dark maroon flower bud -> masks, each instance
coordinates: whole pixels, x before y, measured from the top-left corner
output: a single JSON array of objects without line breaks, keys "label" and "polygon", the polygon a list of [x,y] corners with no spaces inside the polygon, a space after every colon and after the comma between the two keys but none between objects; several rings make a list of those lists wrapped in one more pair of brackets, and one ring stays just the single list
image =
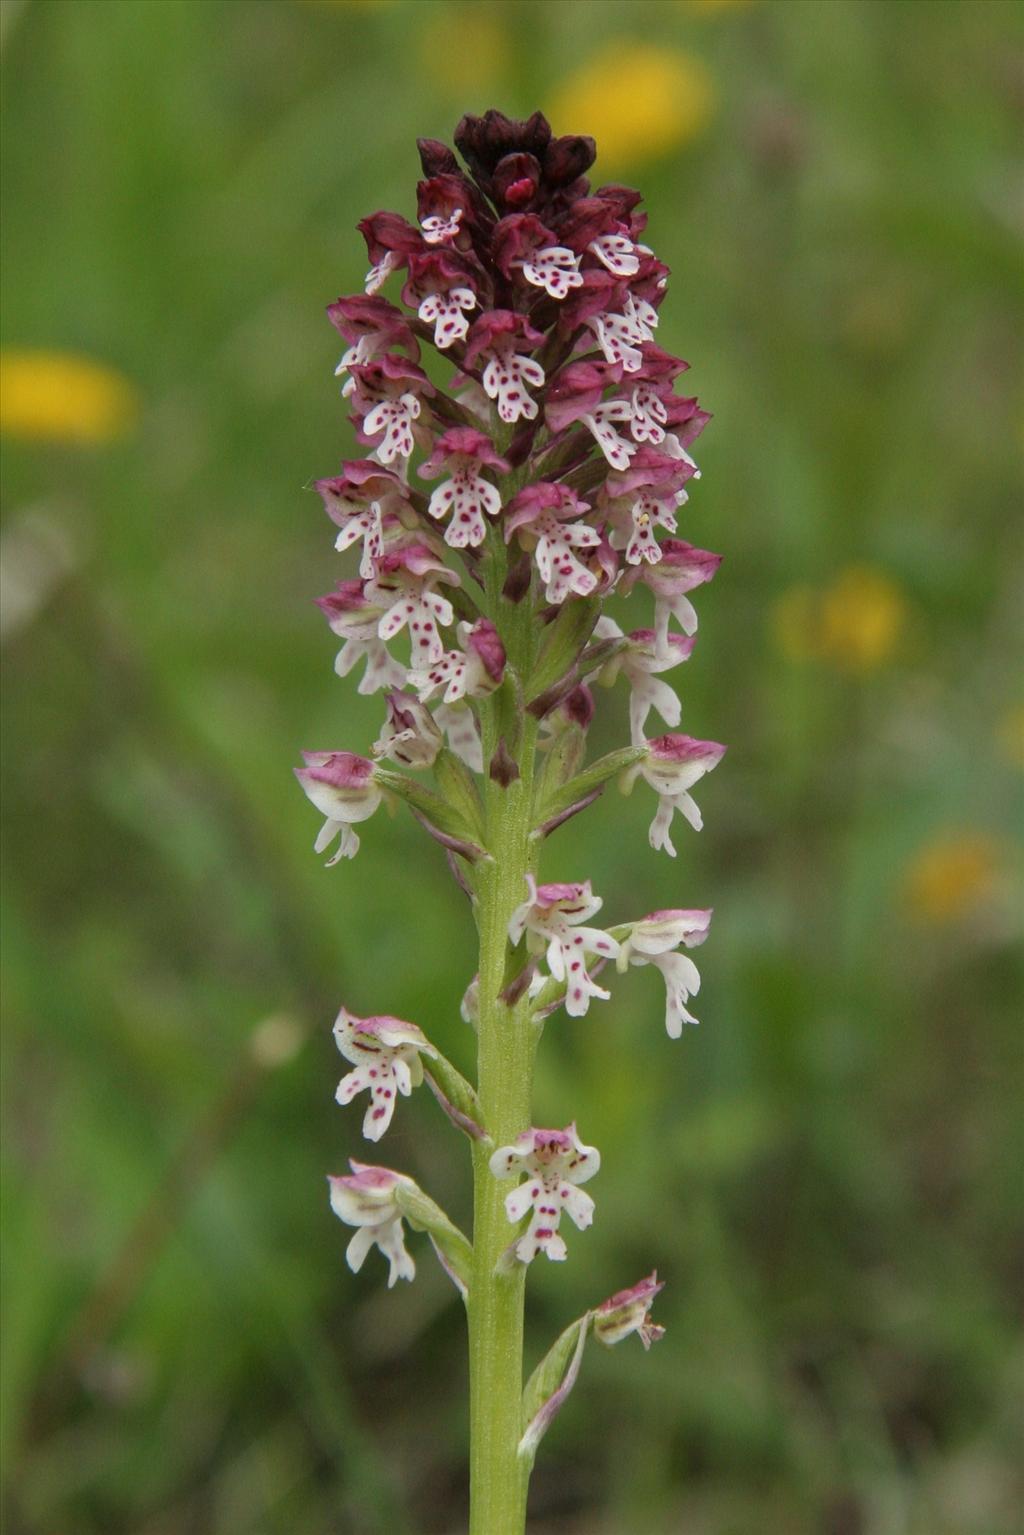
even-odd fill
[{"label": "dark maroon flower bud", "polygon": [[455,143],[475,177],[486,192],[491,193],[493,170],[506,155],[522,152],[541,158],[551,139],[551,128],[543,114],[536,112],[524,121],[513,121],[497,110],[491,108],[481,117],[469,115],[463,117],[455,131]]},{"label": "dark maroon flower bud", "polygon": [[418,138],[417,145],[423,170],[425,177],[433,177],[458,171],[458,163],[452,150],[442,142],[426,138]]},{"label": "dark maroon flower bud", "polygon": [[522,153],[504,156],[496,168],[493,177],[493,197],[498,207],[521,211],[535,200],[541,180],[541,168],[534,156]]},{"label": "dark maroon flower bud", "polygon": [[545,180],[553,187],[564,187],[578,178],[592,165],[596,157],[596,146],[593,137],[579,135],[570,135],[553,139],[547,144],[543,159]]}]

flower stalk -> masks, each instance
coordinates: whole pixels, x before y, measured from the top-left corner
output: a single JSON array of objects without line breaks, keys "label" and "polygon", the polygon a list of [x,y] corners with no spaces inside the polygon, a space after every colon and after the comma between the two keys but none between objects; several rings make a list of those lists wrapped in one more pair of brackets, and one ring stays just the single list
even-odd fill
[{"label": "flower stalk", "polygon": [[[492,112],[461,122],[455,136],[468,172],[444,144],[420,140],[419,227],[389,212],[362,221],[370,259],[365,293],[336,301],[327,312],[348,346],[336,371],[365,457],[314,483],[337,530],[335,545],[357,568],[317,603],[342,646],[335,668],[343,678],[362,665],[359,692],[385,694],[386,717],[370,758],[348,751],[306,752],[298,781],[324,820],[314,846],[334,864],[357,855],[360,826],[385,802],[402,803],[435,841],[471,902],[479,944],[461,1014],[477,1031],[474,1085],[419,1025],[388,1015],[337,1014],[334,1037],[347,1066],[337,1101],[364,1103],[363,1136],[380,1143],[407,1095],[424,1083],[469,1146],[474,1184],[472,1241],[406,1173],[352,1159],[350,1173],[329,1179],[331,1209],[352,1228],[346,1258],[357,1271],[375,1247],[387,1261],[389,1286],[416,1274],[404,1231],[423,1232],[466,1306],[469,1333],[470,1535],[523,1535],[530,1470],[540,1441],[573,1389],[590,1336],[609,1347],[635,1332],[646,1349],[663,1334],[648,1316],[661,1284],[654,1273],[583,1314],[566,1328],[523,1386],[525,1279],[535,1258],[562,1263],[596,1212],[587,1184],[602,1162],[575,1127],[537,1128],[532,1121],[533,1064],[545,1019],[561,1010],[569,1024],[611,996],[609,987],[637,967],[654,966],[664,980],[666,1033],[680,1037],[701,978],[686,950],[705,941],[711,911],[679,906],[604,928],[592,925],[604,902],[587,881],[539,883],[540,855],[562,823],[592,807],[614,781],[626,793],[641,781],[657,796],[650,846],[676,856],[669,832],[675,812],[696,831],[703,821],[690,789],[718,764],[725,747],[678,733],[681,701],[661,675],[691,658],[698,621],[689,594],[714,576],[720,558],[673,536],[697,468],[689,450],[709,416],[674,387],[687,365],[654,342],[668,270],[643,243],[639,195],[616,185],[590,192],[591,139],[554,136],[540,113],[519,124]],[[629,687],[628,743],[587,764],[586,737],[596,706],[593,684],[612,689],[621,678]],[[608,598],[641,589],[654,601],[649,626],[626,634],[604,609]],[[445,390],[422,369],[421,342],[456,368]],[[380,295],[402,275],[402,308]],[[671,731],[647,737],[652,710]],[[435,482],[429,497],[411,478]]]}]

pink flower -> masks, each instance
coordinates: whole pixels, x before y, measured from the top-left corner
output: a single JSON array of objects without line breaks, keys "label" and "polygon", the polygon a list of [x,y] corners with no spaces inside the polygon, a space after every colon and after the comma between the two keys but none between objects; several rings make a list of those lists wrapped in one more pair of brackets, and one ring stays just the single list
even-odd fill
[{"label": "pink flower", "polygon": [[379,1141],[392,1121],[397,1092],[407,1097],[423,1080],[422,1054],[435,1059],[438,1053],[416,1025],[388,1015],[359,1018],[342,1007],[334,1024],[333,1033],[338,1050],[355,1068],[342,1079],[337,1088],[336,1102],[347,1106],[360,1092],[369,1091],[370,1098],[363,1124],[363,1134],[368,1140]]},{"label": "pink flower", "polygon": [[568,1253],[558,1228],[563,1210],[581,1231],[592,1224],[594,1201],[577,1186],[589,1180],[601,1167],[598,1149],[584,1145],[578,1138],[575,1123],[562,1130],[531,1129],[518,1136],[514,1143],[498,1148],[490,1159],[490,1169],[495,1178],[506,1179],[525,1173],[528,1178],[504,1199],[507,1218],[516,1225],[531,1210],[529,1229],[514,1243],[515,1254],[524,1263],[529,1263],[541,1250],[549,1260],[563,1261]]},{"label": "pink flower", "polygon": [[443,704],[451,705],[466,697],[484,697],[499,685],[504,674],[505,651],[494,625],[488,619],[479,619],[475,625],[460,624],[457,631],[464,648],[445,652],[438,661],[425,668],[411,671],[409,675],[409,683],[418,689],[420,701],[432,698],[443,688]]},{"label": "pink flower", "polygon": [[391,605],[391,595],[386,602],[367,595],[365,582],[361,579],[340,582],[335,591],[316,600],[332,631],[345,641],[335,660],[335,670],[339,676],[347,676],[362,658],[366,660],[366,666],[357,690],[361,694],[370,694],[383,688],[398,688],[405,682],[406,669],[393,659],[378,634],[379,623]]},{"label": "pink flower", "polygon": [[673,858],[676,854],[668,832],[676,810],[698,831],[703,827],[701,814],[689,791],[703,776],[717,765],[727,748],[720,743],[697,740],[685,735],[670,733],[646,742],[648,750],[646,758],[629,768],[623,778],[623,786],[628,793],[637,776],[641,776],[659,795],[658,810],[650,828],[650,843],[655,850],[664,848]]},{"label": "pink flower", "polygon": [[521,314],[501,309],[486,312],[474,324],[467,343],[465,362],[467,367],[483,361],[482,386],[488,398],[497,402],[499,416],[507,423],[535,419],[539,410],[527,387],[542,388],[545,382],[545,372],[537,361],[521,354],[542,344],[544,337]]},{"label": "pink flower", "polygon": [[400,532],[401,516],[412,516],[407,485],[395,474],[371,459],[344,462],[341,475],[314,481],[314,487],[322,497],[327,515],[341,528],[334,546],[340,553],[361,539],[362,545],[359,573],[365,579],[371,579],[384,552],[386,529],[389,535]]},{"label": "pink flower", "polygon": [[664,1286],[655,1271],[633,1286],[616,1293],[596,1308],[592,1314],[593,1332],[599,1341],[610,1347],[634,1333],[638,1335],[645,1350],[663,1337],[665,1328],[649,1322],[649,1315],[654,1299]]},{"label": "pink flower", "polygon": [[520,531],[520,543],[529,548],[535,546],[535,559],[538,572],[544,582],[547,601],[560,604],[572,594],[585,597],[596,589],[599,579],[578,557],[574,551],[596,549],[601,543],[600,533],[581,520],[590,509],[571,489],[561,485],[540,481],[526,487],[515,496],[506,510],[504,528],[507,541],[515,531],[526,530],[526,537]]},{"label": "pink flower", "polygon": [[510,466],[494,449],[489,437],[473,428],[457,427],[445,432],[437,441],[430,458],[420,466],[419,474],[426,479],[434,478],[447,466],[452,475],[433,491],[428,508],[429,514],[436,519],[449,518],[444,537],[446,543],[455,548],[480,545],[486,536],[485,514],[495,518],[501,510],[501,493],[479,473],[484,465],[506,473]]},{"label": "pink flower", "polygon": [[388,551],[379,563],[377,577],[368,587],[368,595],[385,604],[385,612],[378,625],[378,637],[386,643],[408,626],[411,642],[411,665],[421,667],[440,659],[445,649],[437,626],[448,627],[454,623],[454,612],[450,602],[433,589],[437,582],[459,585],[459,576],[448,569],[426,544],[416,542]]},{"label": "pink flower", "polygon": [[409,459],[415,446],[415,427],[421,413],[421,400],[435,393],[434,387],[421,369],[394,354],[386,353],[367,364],[351,365],[350,372],[354,385],[351,396],[357,433],[361,441],[371,445],[378,460],[387,465],[398,459]]},{"label": "pink flower", "polygon": [[[328,318],[349,345],[335,370],[336,376],[346,372],[354,365],[368,363],[380,354],[394,350],[404,350],[415,364],[419,359],[419,345],[407,319],[400,309],[386,300],[375,296],[356,295],[340,298],[327,308]],[[345,397],[354,389],[354,380],[348,379],[341,390]]]},{"label": "pink flower", "polygon": [[352,1272],[359,1272],[371,1247],[377,1246],[389,1263],[388,1289],[399,1279],[412,1280],[415,1275],[415,1265],[404,1244],[402,1217],[395,1200],[395,1192],[398,1187],[415,1188],[414,1180],[385,1168],[363,1164],[350,1159],[351,1175],[328,1177],[331,1210],[345,1223],[357,1228],[346,1250],[346,1260]]},{"label": "pink flower", "polygon": [[675,727],[680,723],[681,705],[674,690],[656,675],[689,659],[694,645],[693,637],[669,634],[665,655],[659,655],[655,644],[656,636],[654,630],[637,630],[624,637],[612,619],[601,618],[594,630],[599,638],[622,637],[624,647],[601,669],[600,680],[609,685],[622,673],[630,687],[629,707],[631,743],[638,746],[644,742],[646,721],[652,708],[656,709],[668,726]]},{"label": "pink flower", "polygon": [[421,234],[401,216],[390,212],[378,212],[360,221],[359,227],[366,241],[371,267],[366,276],[365,289],[367,294],[376,293],[390,273],[406,265],[409,254],[423,247]]},{"label": "pink flower", "polygon": [[690,948],[701,945],[707,937],[712,913],[710,909],[670,909],[655,912],[633,924],[621,945],[616,967],[623,971],[629,966],[653,965],[661,972],[666,988],[666,1030],[670,1038],[680,1038],[684,1023],[695,1024],[699,1021],[686,1010],[689,997],[699,992],[700,976],[696,966],[687,956],[674,952],[680,944]]},{"label": "pink flower", "polygon": [[374,755],[387,757],[405,767],[420,768],[432,766],[443,744],[442,734],[429,710],[422,702],[402,691],[392,690],[386,698],[387,717],[380,736],[374,746]]},{"label": "pink flower", "polygon": [[661,560],[657,565],[644,567],[637,574],[626,578],[627,585],[638,579],[648,586],[655,596],[655,619],[656,649],[659,656],[667,658],[669,654],[669,621],[674,616],[685,634],[695,635],[698,625],[697,614],[687,594],[696,587],[711,580],[719,567],[722,557],[678,539],[666,539],[661,546]]},{"label": "pink flower", "polygon": [[418,319],[434,325],[434,345],[440,350],[446,350],[455,343],[465,339],[469,328],[468,312],[479,306],[475,286],[477,279],[467,259],[446,246],[439,246],[413,255],[409,258],[409,277],[403,289],[403,300],[409,304],[416,304]]},{"label": "pink flower", "polygon": [[374,763],[350,752],[303,752],[305,767],[293,770],[308,798],[326,819],[314,845],[315,851],[320,854],[338,837],[339,849],[328,861],[328,867],[335,865],[340,859],[354,857],[359,847],[359,838],[352,828],[353,824],[368,819],[380,805],[382,794],[374,779]]},{"label": "pink flower", "polygon": [[551,977],[566,985],[565,1007],[570,1016],[585,1016],[591,997],[607,1000],[611,994],[597,986],[587,967],[587,955],[597,955],[601,961],[617,957],[619,944],[603,930],[579,925],[600,911],[603,901],[593,895],[590,883],[537,885],[533,875],[527,875],[528,897],[513,913],[508,926],[509,941],[516,946],[525,934],[530,935],[534,952],[545,951]]}]

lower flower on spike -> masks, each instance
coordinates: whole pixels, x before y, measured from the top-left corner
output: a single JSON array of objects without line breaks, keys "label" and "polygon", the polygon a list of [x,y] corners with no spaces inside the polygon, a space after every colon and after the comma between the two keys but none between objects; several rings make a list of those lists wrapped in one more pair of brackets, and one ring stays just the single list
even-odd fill
[{"label": "lower flower on spike", "polygon": [[398,1092],[407,1097],[423,1080],[422,1054],[435,1059],[438,1053],[416,1025],[388,1015],[359,1018],[342,1007],[333,1028],[335,1042],[341,1055],[356,1067],[339,1082],[335,1100],[345,1107],[363,1090],[371,1094],[363,1125],[363,1135],[374,1142],[381,1138],[391,1124]]},{"label": "lower flower on spike", "polygon": [[610,1348],[634,1332],[638,1335],[645,1350],[664,1335],[665,1328],[649,1322],[649,1312],[656,1296],[664,1286],[655,1271],[633,1286],[618,1292],[602,1303],[592,1312],[592,1326],[595,1337]]},{"label": "lower flower on spike", "polygon": [[369,818],[379,806],[382,795],[374,780],[373,762],[350,752],[303,752],[305,767],[293,770],[308,798],[327,817],[314,845],[315,851],[320,854],[338,837],[340,846],[328,862],[328,868],[343,858],[354,857],[359,847],[359,838],[351,825]]},{"label": "lower flower on spike", "polygon": [[673,952],[681,944],[691,948],[703,943],[708,933],[712,913],[710,909],[670,909],[656,912],[633,924],[628,935],[621,944],[617,965],[623,972],[628,966],[653,965],[661,972],[666,986],[666,1029],[670,1038],[680,1038],[684,1023],[697,1024],[698,1020],[686,1009],[689,998],[700,990],[700,976],[696,966],[688,956]]},{"label": "lower flower on spike", "polygon": [[689,792],[696,782],[719,763],[727,748],[720,743],[698,740],[685,735],[670,733],[646,742],[648,756],[626,771],[621,782],[628,793],[639,774],[659,794],[659,808],[649,830],[650,845],[657,850],[663,848],[674,858],[676,853],[669,834],[672,818],[676,810],[698,831],[703,825],[701,813]]},{"label": "lower flower on spike", "polygon": [[350,1159],[351,1175],[328,1177],[331,1208],[341,1221],[357,1228],[346,1250],[346,1259],[353,1272],[359,1272],[371,1247],[377,1246],[389,1262],[388,1289],[399,1279],[412,1280],[415,1275],[415,1265],[404,1244],[402,1217],[395,1201],[395,1190],[400,1187],[415,1188],[414,1180],[385,1168],[363,1164]]},{"label": "lower flower on spike", "polygon": [[526,1172],[528,1179],[505,1198],[506,1217],[515,1225],[532,1209],[529,1227],[514,1245],[517,1258],[527,1264],[542,1250],[550,1260],[562,1261],[568,1254],[558,1228],[563,1209],[581,1231],[592,1224],[594,1201],[577,1187],[598,1172],[601,1158],[596,1148],[585,1146],[579,1139],[573,1123],[564,1130],[530,1129],[518,1137],[514,1143],[497,1149],[488,1163],[495,1178],[506,1179]]}]

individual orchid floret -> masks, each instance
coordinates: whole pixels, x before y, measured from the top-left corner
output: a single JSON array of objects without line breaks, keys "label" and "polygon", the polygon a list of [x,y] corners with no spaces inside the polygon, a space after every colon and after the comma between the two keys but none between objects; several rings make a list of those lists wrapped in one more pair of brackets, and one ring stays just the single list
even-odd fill
[{"label": "individual orchid floret", "polygon": [[650,844],[656,850],[664,848],[672,858],[677,855],[669,834],[672,819],[676,810],[699,832],[703,824],[700,811],[689,791],[703,776],[717,765],[727,748],[720,743],[698,740],[685,735],[670,733],[646,742],[647,754],[623,774],[623,787],[628,793],[639,774],[659,794],[659,807],[649,833]]},{"label": "individual orchid floret", "polygon": [[593,1335],[606,1346],[611,1347],[634,1333],[638,1336],[645,1350],[664,1336],[665,1329],[649,1321],[649,1314],[655,1298],[664,1287],[655,1271],[636,1284],[615,1294],[595,1308],[591,1315]]},{"label": "individual orchid floret", "polygon": [[484,697],[502,682],[505,666],[505,651],[495,626],[485,617],[472,624],[460,623],[456,629],[463,649],[444,652],[439,661],[424,669],[410,671],[409,683],[418,689],[420,701],[432,698],[443,689],[443,703],[451,706],[466,697]]},{"label": "individual orchid floret", "polygon": [[510,943],[517,945],[526,933],[534,952],[545,951],[551,977],[565,984],[565,1007],[570,1016],[578,1017],[586,1015],[591,997],[607,1000],[611,994],[597,986],[587,967],[587,955],[596,955],[602,961],[617,957],[619,944],[603,930],[580,925],[600,910],[604,902],[593,894],[590,883],[555,883],[538,886],[532,874],[527,876],[528,898],[513,912],[508,929]]},{"label": "individual orchid floret", "polygon": [[538,571],[545,584],[546,601],[561,604],[571,594],[587,597],[598,586],[598,577],[580,560],[575,551],[596,549],[601,543],[601,534],[581,520],[591,507],[566,486],[541,481],[523,488],[508,505],[504,525],[506,542],[518,531],[520,543],[527,548],[536,546],[535,559]]},{"label": "individual orchid floret", "polygon": [[305,767],[295,769],[295,774],[308,798],[326,819],[314,845],[315,852],[321,853],[338,837],[339,847],[328,861],[327,867],[335,866],[340,859],[354,857],[359,847],[359,838],[352,826],[369,818],[379,806],[383,794],[374,779],[374,763],[351,752],[302,752]]},{"label": "individual orchid floret", "polygon": [[389,465],[397,460],[409,460],[415,445],[415,428],[421,413],[421,399],[435,395],[434,387],[421,369],[395,354],[387,353],[365,365],[353,365],[350,371],[355,386],[350,397],[354,412],[353,419],[359,439],[372,447],[374,455],[382,464]]},{"label": "individual orchid floret", "polygon": [[656,565],[644,565],[635,575],[629,574],[623,579],[626,589],[637,579],[642,580],[651,590],[655,598],[654,626],[657,654],[667,658],[670,653],[669,636],[669,620],[674,617],[685,634],[694,635],[698,627],[697,613],[687,594],[698,586],[712,580],[721,562],[721,556],[695,547],[683,540],[669,538],[660,545],[661,559]]},{"label": "individual orchid floret", "polygon": [[606,686],[611,686],[620,674],[626,678],[630,689],[629,712],[632,745],[643,745],[646,722],[651,709],[656,709],[666,724],[673,728],[680,724],[681,706],[675,691],[656,675],[689,659],[695,643],[692,637],[675,634],[668,635],[667,656],[658,655],[654,630],[636,630],[625,636],[613,620],[603,616],[594,628],[597,639],[620,639],[621,645],[614,655],[601,669],[598,679]]},{"label": "individual orchid floret", "polygon": [[617,361],[613,363],[578,361],[563,368],[549,387],[545,410],[546,420],[551,432],[559,432],[577,420],[589,429],[613,470],[626,471],[638,445],[616,431],[616,423],[627,423],[633,418],[630,400],[623,398],[602,399],[605,388],[621,379],[623,366]]},{"label": "individual orchid floret", "polygon": [[607,362],[621,365],[626,374],[639,372],[643,364],[643,343],[653,340],[653,329],[658,323],[657,314],[650,306],[636,301],[631,295],[626,295],[621,313],[597,313],[585,323],[594,333]]},{"label": "individual orchid floret", "polygon": [[408,626],[411,640],[412,667],[422,667],[437,661],[445,651],[437,626],[450,627],[454,621],[454,611],[450,602],[433,589],[438,581],[459,585],[459,576],[447,568],[428,546],[417,542],[389,551],[379,563],[377,577],[368,587],[369,595],[385,604],[386,610],[378,625],[379,639],[387,642]]},{"label": "individual orchid floret", "polygon": [[339,1053],[356,1068],[342,1079],[337,1088],[336,1101],[346,1107],[360,1092],[369,1091],[370,1098],[363,1124],[363,1134],[368,1140],[379,1141],[388,1128],[393,1117],[397,1092],[407,1097],[423,1080],[422,1056],[437,1059],[437,1051],[416,1025],[388,1015],[359,1018],[342,1007],[332,1029]]},{"label": "individual orchid floret", "polygon": [[545,372],[537,361],[521,353],[542,345],[544,338],[523,315],[507,310],[486,311],[474,324],[467,343],[465,361],[467,368],[483,361],[482,386],[488,398],[497,402],[499,417],[510,425],[521,419],[534,420],[538,413],[538,407],[527,387],[542,388],[545,382]]},{"label": "individual orchid floret", "polygon": [[[384,352],[404,350],[414,364],[419,361],[419,345],[408,320],[402,311],[385,299],[375,296],[361,294],[342,298],[327,307],[328,318],[349,345],[335,370],[336,376],[347,373],[352,366],[366,364]],[[354,381],[349,377],[342,388],[342,396],[348,396],[354,388]]]},{"label": "individual orchid floret", "polygon": [[444,536],[446,544],[458,548],[481,545],[486,535],[485,514],[495,518],[501,510],[501,496],[496,487],[482,476],[481,469],[486,466],[507,473],[510,465],[496,451],[487,435],[470,427],[454,427],[437,438],[432,454],[419,470],[421,477],[433,479],[446,467],[452,475],[434,490],[427,511],[436,519],[449,518]]},{"label": "individual orchid floret", "polygon": [[429,246],[454,246],[461,250],[469,248],[476,217],[474,206],[474,189],[463,175],[449,172],[432,175],[417,185],[417,200],[419,221],[425,243]]},{"label": "individual orchid floret", "polygon": [[414,1180],[389,1169],[360,1163],[350,1158],[351,1175],[328,1177],[331,1209],[344,1223],[357,1228],[346,1250],[346,1261],[354,1273],[359,1271],[372,1247],[377,1246],[389,1264],[388,1288],[392,1288],[398,1279],[412,1280],[415,1275],[415,1263],[405,1248],[401,1214],[394,1195],[400,1187],[415,1189]]},{"label": "individual orchid floret", "polygon": [[670,909],[655,912],[632,925],[622,942],[616,964],[623,972],[628,966],[653,965],[661,972],[666,986],[666,1030],[670,1038],[680,1038],[684,1024],[697,1024],[698,1020],[689,1012],[687,1006],[690,996],[698,994],[700,986],[700,976],[696,966],[688,956],[674,952],[681,944],[690,949],[704,943],[708,933],[712,914],[710,909]]},{"label": "individual orchid floret", "polygon": [[378,634],[379,623],[391,606],[392,594],[383,602],[367,595],[365,581],[358,579],[340,582],[335,591],[316,600],[332,631],[345,641],[335,660],[335,671],[341,677],[347,676],[362,658],[367,662],[357,690],[361,694],[371,694],[383,688],[401,688],[406,676],[406,669],[392,657]]},{"label": "individual orchid floret", "polygon": [[458,254],[447,248],[435,248],[410,257],[409,278],[403,289],[403,299],[407,304],[416,305],[418,318],[425,323],[434,325],[434,345],[440,350],[446,350],[456,343],[465,339],[469,329],[468,313],[479,305],[468,265]]},{"label": "individual orchid floret", "polygon": [[640,265],[639,249],[629,237],[622,233],[607,233],[589,243],[588,248],[614,276],[628,278],[636,275]]},{"label": "individual orchid floret", "polygon": [[410,254],[423,248],[423,239],[419,232],[406,220],[396,213],[381,211],[363,219],[358,226],[366,241],[371,267],[366,276],[365,291],[368,295],[376,293],[392,272],[406,265]]},{"label": "individual orchid floret", "polygon": [[421,701],[404,692],[393,690],[387,695],[387,717],[380,736],[374,746],[375,756],[388,758],[406,767],[423,768],[432,766],[443,745],[442,733],[430,712]]},{"label": "individual orchid floret", "polygon": [[341,475],[314,481],[314,488],[321,495],[327,515],[340,527],[334,546],[340,553],[361,539],[362,545],[359,572],[364,579],[371,579],[384,552],[385,538],[401,531],[403,517],[413,517],[408,488],[398,475],[374,461],[366,459],[344,462]]},{"label": "individual orchid floret", "polygon": [[599,1171],[600,1155],[596,1148],[584,1145],[579,1139],[574,1123],[563,1130],[531,1129],[518,1136],[514,1143],[497,1149],[490,1159],[490,1170],[496,1178],[505,1179],[525,1173],[528,1179],[505,1197],[506,1214],[511,1224],[518,1224],[528,1212],[532,1212],[529,1226],[514,1244],[514,1252],[522,1263],[529,1263],[541,1251],[551,1261],[563,1261],[568,1253],[558,1228],[563,1210],[581,1231],[593,1222],[594,1201],[578,1187]]}]

